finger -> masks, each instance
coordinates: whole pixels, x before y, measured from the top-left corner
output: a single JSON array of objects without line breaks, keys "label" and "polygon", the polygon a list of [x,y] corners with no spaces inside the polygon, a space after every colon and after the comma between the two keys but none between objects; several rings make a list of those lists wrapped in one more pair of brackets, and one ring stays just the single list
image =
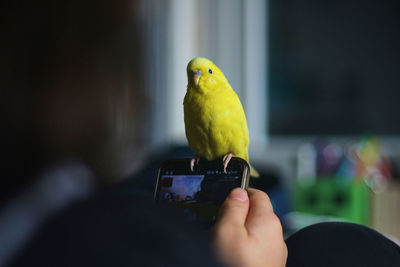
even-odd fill
[{"label": "finger", "polygon": [[244,227],[249,207],[249,199],[246,191],[240,188],[234,188],[228,196],[221,208],[219,216],[219,220],[218,224],[223,225],[226,227],[230,226],[237,227]]},{"label": "finger", "polygon": [[249,189],[248,192],[250,205],[246,222],[246,228],[250,231],[257,231],[260,229],[267,229],[267,226],[271,224],[271,220],[275,221],[275,216],[272,205],[269,198],[267,194],[262,191],[255,189]]}]

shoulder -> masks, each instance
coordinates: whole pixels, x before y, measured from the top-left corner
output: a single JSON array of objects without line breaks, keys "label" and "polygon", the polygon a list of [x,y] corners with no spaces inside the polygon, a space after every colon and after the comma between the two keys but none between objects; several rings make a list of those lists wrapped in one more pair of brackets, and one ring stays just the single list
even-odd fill
[{"label": "shoulder", "polygon": [[[198,266],[214,264],[209,249],[207,240],[202,239],[196,232],[182,224],[182,221],[171,219],[170,211],[166,211],[157,207],[146,201],[139,200],[130,196],[108,194],[103,196],[99,196],[77,204],[64,211],[50,221],[46,223],[21,253],[11,266],[144,266]],[[198,261],[199,258],[204,260]]]}]

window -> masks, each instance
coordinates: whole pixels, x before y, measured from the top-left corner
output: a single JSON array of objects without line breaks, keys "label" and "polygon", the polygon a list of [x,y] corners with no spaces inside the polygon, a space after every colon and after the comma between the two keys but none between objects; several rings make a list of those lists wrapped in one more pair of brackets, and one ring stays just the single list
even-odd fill
[{"label": "window", "polygon": [[274,0],[269,3],[269,104],[269,127],[271,135],[357,135],[368,133],[379,135],[400,135],[399,101],[400,97],[400,22],[398,18],[400,7],[399,1],[318,1]]}]

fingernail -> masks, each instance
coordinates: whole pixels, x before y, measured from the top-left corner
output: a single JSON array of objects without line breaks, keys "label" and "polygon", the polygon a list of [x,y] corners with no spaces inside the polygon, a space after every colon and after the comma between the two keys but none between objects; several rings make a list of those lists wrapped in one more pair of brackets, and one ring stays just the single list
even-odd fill
[{"label": "fingernail", "polygon": [[240,188],[236,188],[230,193],[229,198],[234,199],[236,199],[242,202],[244,202],[248,200],[248,196],[246,191],[245,190]]}]

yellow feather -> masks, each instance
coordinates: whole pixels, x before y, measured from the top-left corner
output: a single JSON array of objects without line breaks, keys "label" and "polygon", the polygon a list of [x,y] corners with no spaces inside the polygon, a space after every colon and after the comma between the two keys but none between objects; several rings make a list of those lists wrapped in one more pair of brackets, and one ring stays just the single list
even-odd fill
[{"label": "yellow feather", "polygon": [[248,155],[249,135],[245,114],[241,103],[238,97],[229,84],[223,73],[214,63],[207,59],[203,58],[195,58],[189,62],[187,67],[188,81],[187,91],[184,100],[184,115],[186,135],[191,148],[197,156],[209,160],[219,159],[228,153],[232,153],[239,157],[249,161]]}]

